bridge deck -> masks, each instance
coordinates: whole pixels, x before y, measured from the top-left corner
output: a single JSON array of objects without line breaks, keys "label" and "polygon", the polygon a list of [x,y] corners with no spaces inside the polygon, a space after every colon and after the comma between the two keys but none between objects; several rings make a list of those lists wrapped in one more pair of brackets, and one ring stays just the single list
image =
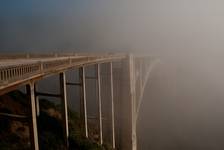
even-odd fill
[{"label": "bridge deck", "polygon": [[8,91],[8,88],[12,87],[19,85],[26,84],[26,82],[33,79],[33,80],[66,70],[73,67],[84,66],[92,64],[102,63],[120,60],[125,58],[128,55],[123,53],[119,54],[115,53],[113,54],[84,54],[76,55],[78,54],[72,55],[53,55],[55,56],[47,55],[38,56],[20,57],[16,57],[4,56],[0,56],[0,94],[2,94]]}]

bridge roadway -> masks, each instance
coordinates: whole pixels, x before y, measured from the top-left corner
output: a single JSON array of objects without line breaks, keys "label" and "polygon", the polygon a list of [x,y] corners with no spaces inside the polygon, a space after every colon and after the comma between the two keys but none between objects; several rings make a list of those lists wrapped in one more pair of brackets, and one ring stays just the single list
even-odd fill
[{"label": "bridge roadway", "polygon": [[[81,89],[80,112],[83,116],[85,131],[85,135],[88,139],[88,118],[86,100],[86,86],[85,67],[91,65],[95,66],[96,72],[97,89],[98,105],[98,112],[99,140],[99,144],[103,144],[104,136],[111,136],[111,144],[114,149],[117,148],[123,150],[137,150],[137,137],[136,130],[138,114],[145,86],[153,66],[153,63],[149,57],[143,56],[142,57],[124,53],[99,53],[91,54],[87,53],[73,54],[38,54],[0,55],[0,96],[17,88],[20,86],[26,85],[27,94],[29,98],[30,107],[29,120],[31,145],[33,150],[39,150],[38,138],[37,123],[36,118],[39,114],[39,103],[38,96],[50,96],[61,98],[64,133],[64,140],[67,149],[69,147],[68,138],[69,134],[68,130],[67,101],[67,94],[66,85],[70,85],[79,86]],[[59,75],[60,93],[55,94],[49,93],[42,93],[37,91],[37,81],[42,80],[40,79],[53,75]],[[106,94],[100,91],[102,90],[109,89],[106,99],[110,99],[110,111],[111,135],[104,135],[103,131],[102,110],[102,106],[101,101],[103,101],[102,95]],[[66,81],[66,76],[65,71],[79,68],[79,83],[70,83]],[[103,85],[101,75],[101,64],[110,64],[106,66],[109,67],[107,74],[110,78],[107,79],[109,88],[101,87]],[[19,116],[15,114],[4,114],[0,112],[0,116],[15,118],[27,118],[24,116]],[[121,64],[119,70],[121,72],[114,72],[113,67],[114,69],[113,62],[118,62]],[[115,79],[112,77],[119,75],[121,80],[117,81],[116,86],[120,90],[114,89]],[[120,91],[120,95],[116,95],[116,91]],[[118,135],[121,136],[117,138]]]},{"label": "bridge roadway", "polygon": [[33,55],[35,56],[29,55],[29,57],[28,58],[25,54],[24,58],[20,57],[13,57],[9,55],[7,56],[0,56],[0,94],[3,94],[11,90],[19,84],[20,85],[26,84],[28,80],[39,78],[63,71],[68,69],[74,67],[86,66],[100,63],[104,63],[113,61],[117,61],[123,59],[128,56],[127,55],[122,53],[120,54],[84,54],[62,55],[53,55],[53,57],[50,55]]}]

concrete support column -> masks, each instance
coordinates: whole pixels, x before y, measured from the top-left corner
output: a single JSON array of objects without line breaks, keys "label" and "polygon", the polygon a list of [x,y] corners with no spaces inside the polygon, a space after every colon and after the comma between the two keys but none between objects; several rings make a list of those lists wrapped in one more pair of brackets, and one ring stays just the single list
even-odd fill
[{"label": "concrete support column", "polygon": [[34,87],[34,83],[32,82],[31,81],[29,85],[26,85],[27,94],[29,98],[30,111],[29,114],[31,114],[29,121],[30,138],[31,140],[31,149],[34,150],[39,150],[38,137],[37,125],[36,114],[35,97]]},{"label": "concrete support column", "polygon": [[102,105],[101,90],[101,81],[100,68],[100,64],[97,64],[97,79],[98,93],[98,107],[99,121],[99,126],[100,144],[103,144],[103,138],[102,123]]},{"label": "concrete support column", "polygon": [[37,94],[38,87],[36,83],[34,86],[35,97],[36,107],[36,113],[38,117],[40,114],[39,100],[39,96]]},{"label": "concrete support column", "polygon": [[82,86],[82,98],[83,98],[81,103],[84,105],[80,107],[84,108],[83,109],[84,113],[84,119],[85,133],[86,138],[88,138],[88,125],[87,114],[87,110],[86,95],[86,84],[85,73],[85,69],[83,66],[81,69],[82,83],[81,82]]},{"label": "concrete support column", "polygon": [[135,79],[136,81],[135,74],[134,58],[131,54],[126,56],[128,57],[122,61],[122,101],[120,102],[121,108],[122,106],[121,113],[121,127],[120,125],[121,137],[122,137],[120,142],[121,144],[121,149],[136,150],[137,148],[136,126],[136,105],[135,107],[136,101],[136,86]]},{"label": "concrete support column", "polygon": [[130,92],[131,96],[130,94],[131,106],[131,122],[132,130],[131,128],[132,140],[132,150],[137,150],[137,136],[136,129],[137,131],[136,124],[137,126],[136,119],[137,118],[136,111],[136,86],[135,69],[135,63],[133,55],[129,55],[128,61],[129,65],[130,84]]},{"label": "concrete support column", "polygon": [[114,115],[114,96],[113,81],[113,65],[111,61],[110,64],[110,81],[111,85],[110,83],[111,87],[111,108],[112,122],[112,147],[115,148],[115,130]]},{"label": "concrete support column", "polygon": [[79,68],[79,76],[80,90],[80,108],[79,106],[80,110],[79,112],[80,114],[79,113],[80,117],[84,123],[83,117],[84,119],[84,114],[83,116],[84,112],[83,105],[84,107],[83,100],[83,70],[82,72],[83,68],[81,68],[83,67]]},{"label": "concrete support column", "polygon": [[68,117],[67,102],[67,94],[66,83],[66,79],[65,72],[62,72],[62,74],[61,72],[59,76],[60,80],[60,91],[62,103],[62,113],[63,125],[64,133],[64,137],[66,148],[68,148],[68,143],[69,145],[68,140],[69,135],[68,122]]}]

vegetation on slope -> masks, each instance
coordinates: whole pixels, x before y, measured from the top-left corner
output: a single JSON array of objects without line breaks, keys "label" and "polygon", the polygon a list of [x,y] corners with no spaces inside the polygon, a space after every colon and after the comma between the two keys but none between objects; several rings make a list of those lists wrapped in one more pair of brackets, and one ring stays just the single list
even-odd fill
[{"label": "vegetation on slope", "polygon": [[[60,111],[60,106],[48,101],[49,100],[42,99],[40,102],[40,109],[41,107],[40,115],[37,120],[38,124],[38,129],[39,141],[40,149],[45,150],[59,150],[64,149],[63,132],[62,119]],[[19,149],[23,150],[30,149],[29,132],[29,128],[27,122],[14,121],[4,117],[0,117],[0,146],[1,150],[19,150]],[[84,129],[82,121],[77,113],[73,112],[69,109],[69,135],[70,133],[69,140],[69,146],[71,150],[111,150],[110,146],[101,146],[93,139],[86,139],[83,134]],[[0,97],[0,112],[25,115],[27,114],[28,102],[26,95],[19,91],[14,91]],[[94,128],[90,128],[90,134],[95,132]]]}]

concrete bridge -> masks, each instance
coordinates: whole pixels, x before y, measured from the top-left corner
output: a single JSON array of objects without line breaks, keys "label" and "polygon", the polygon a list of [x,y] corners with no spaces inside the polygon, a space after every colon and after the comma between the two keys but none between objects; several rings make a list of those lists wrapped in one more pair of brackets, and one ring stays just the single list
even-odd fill
[{"label": "concrete bridge", "polygon": [[[27,115],[29,119],[30,137],[32,149],[37,150],[39,149],[38,140],[38,131],[36,118],[39,114],[39,96],[56,97],[60,99],[62,108],[65,145],[69,147],[68,139],[69,135],[68,117],[67,88],[69,86],[76,86],[80,88],[80,113],[83,117],[85,130],[85,135],[87,139],[89,137],[88,130],[88,117],[87,98],[88,94],[86,90],[87,86],[85,80],[92,79],[96,81],[97,108],[98,112],[97,121],[99,128],[98,132],[99,136],[99,143],[104,144],[104,138],[109,136],[112,145],[114,149],[129,150],[137,150],[137,140],[136,129],[139,111],[145,87],[150,73],[154,64],[154,60],[150,59],[150,57],[123,53],[95,53],[91,54],[87,53],[70,53],[68,54],[32,54],[0,55],[0,95],[2,95],[16,89],[21,86],[25,86],[27,94],[29,97],[30,111]],[[59,75],[60,93],[54,93],[40,92],[38,88],[37,82],[50,76],[55,76]],[[103,109],[102,102],[107,99],[109,102],[108,117],[111,129],[109,134],[103,133]],[[77,83],[66,80],[66,72],[70,70],[77,70],[79,71],[79,82]],[[8,114],[0,113],[1,116],[9,117],[13,119],[27,117],[16,114]],[[95,72],[94,76],[90,77],[86,76],[86,70],[91,66],[94,68]]]}]

